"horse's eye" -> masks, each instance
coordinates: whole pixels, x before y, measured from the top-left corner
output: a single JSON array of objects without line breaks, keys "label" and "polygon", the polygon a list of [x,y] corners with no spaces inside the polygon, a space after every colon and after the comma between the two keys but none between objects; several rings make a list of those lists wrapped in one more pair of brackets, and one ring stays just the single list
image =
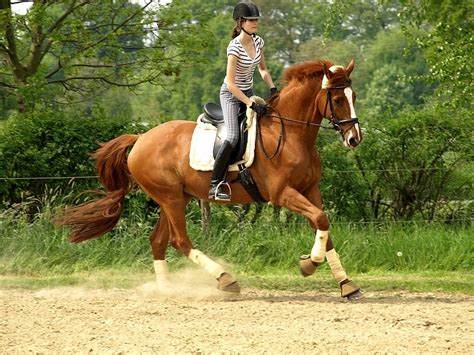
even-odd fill
[{"label": "horse's eye", "polygon": [[338,106],[342,104],[344,99],[342,97],[338,97],[334,99],[335,104]]}]

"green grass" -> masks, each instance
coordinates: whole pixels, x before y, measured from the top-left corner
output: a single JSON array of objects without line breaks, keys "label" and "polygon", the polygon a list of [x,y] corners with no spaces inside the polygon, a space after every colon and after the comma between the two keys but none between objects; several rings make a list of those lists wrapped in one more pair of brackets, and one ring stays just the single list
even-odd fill
[{"label": "green grass", "polygon": [[0,276],[0,284],[2,289],[15,288],[34,290],[45,288],[49,288],[71,286],[79,286],[85,288],[132,288],[153,280],[154,276],[151,272],[139,271],[134,271],[126,269],[98,269],[91,272],[84,272],[78,271],[67,275],[63,274],[33,275],[15,275],[11,274]]},{"label": "green grass", "polygon": [[[413,273],[402,272],[398,273],[390,272],[372,272],[370,273],[355,273],[350,275],[351,279],[357,283],[364,292],[387,291],[433,292],[443,292],[460,293],[474,295],[474,278],[470,273],[464,272],[435,272]],[[252,287],[268,289],[288,290],[297,291],[313,291],[317,290],[328,291],[333,290],[337,287],[332,277],[329,272],[322,272],[307,278],[304,278],[296,274],[265,274],[261,275],[249,274],[243,274],[243,284]]]},{"label": "green grass", "polygon": [[[157,218],[134,213],[138,208],[127,211],[114,230],[101,238],[77,244],[70,244],[67,239],[67,231],[59,229],[50,223],[53,209],[46,203],[32,219],[21,205],[0,212],[0,267],[1,287],[18,287],[35,288],[71,285],[84,285],[92,287],[128,287],[153,279],[152,258],[148,237]],[[347,273],[366,290],[395,290],[459,292],[472,294],[474,285],[471,273],[474,268],[474,233],[471,225],[453,226],[442,224],[410,223],[358,224],[334,223],[331,229],[331,235]],[[334,289],[334,283],[327,264],[322,265],[314,277],[300,278],[297,264],[299,256],[310,252],[315,236],[307,223],[295,217],[290,223],[281,221],[269,212],[262,215],[254,224],[236,217],[236,212],[222,207],[213,208],[213,222],[207,235],[202,230],[199,219],[199,210],[192,205],[188,212],[188,230],[195,247],[231,265],[243,286],[274,289],[310,290],[319,289]],[[189,262],[173,249],[169,248],[168,258],[172,272],[188,266]]]},{"label": "green grass", "polygon": [[[372,272],[351,275],[351,279],[357,283],[365,293],[382,291],[399,292],[436,292],[474,295],[474,276],[467,272],[432,272],[416,273]],[[103,269],[90,272],[77,272],[66,275],[41,275],[37,276],[17,275],[6,275],[0,276],[0,289],[18,289],[35,290],[48,288],[78,286],[85,289],[134,288],[155,280],[152,271],[133,271],[125,269]],[[321,271],[310,277],[304,278],[297,273],[267,272],[260,274],[237,271],[233,273],[238,279],[243,289],[253,288],[273,290],[281,290],[299,292],[313,291],[328,292],[337,292],[338,288],[329,272]],[[173,271],[179,275],[179,270]]]}]

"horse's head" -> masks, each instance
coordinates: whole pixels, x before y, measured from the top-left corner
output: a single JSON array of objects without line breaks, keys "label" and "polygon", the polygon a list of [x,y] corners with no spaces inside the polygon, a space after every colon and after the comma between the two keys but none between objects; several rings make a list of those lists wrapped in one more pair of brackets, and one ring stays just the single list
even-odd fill
[{"label": "horse's head", "polygon": [[317,108],[324,118],[328,119],[335,129],[341,134],[344,145],[349,148],[355,148],[362,140],[362,135],[354,108],[354,104],[356,99],[356,95],[351,86],[351,80],[349,77],[354,67],[354,60],[353,58],[347,67],[339,66],[335,66],[328,67],[324,64],[324,74],[321,91],[317,98]]}]

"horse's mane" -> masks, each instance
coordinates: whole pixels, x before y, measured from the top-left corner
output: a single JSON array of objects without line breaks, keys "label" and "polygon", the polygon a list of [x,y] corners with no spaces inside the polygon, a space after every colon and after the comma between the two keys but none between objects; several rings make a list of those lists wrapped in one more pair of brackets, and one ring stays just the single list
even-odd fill
[{"label": "horse's mane", "polygon": [[[315,60],[293,65],[285,70],[283,74],[283,88],[287,86],[292,82],[302,82],[306,80],[318,77],[322,77],[324,73],[324,64],[329,68],[334,65],[332,62],[325,60]],[[269,100],[269,104],[275,104],[279,97],[279,93],[272,96]]]},{"label": "horse's mane", "polygon": [[294,65],[288,68],[284,71],[283,80],[285,86],[289,84],[290,82],[295,80],[299,82],[320,76],[324,73],[324,64],[329,68],[334,64],[328,61],[322,60],[315,60]]}]

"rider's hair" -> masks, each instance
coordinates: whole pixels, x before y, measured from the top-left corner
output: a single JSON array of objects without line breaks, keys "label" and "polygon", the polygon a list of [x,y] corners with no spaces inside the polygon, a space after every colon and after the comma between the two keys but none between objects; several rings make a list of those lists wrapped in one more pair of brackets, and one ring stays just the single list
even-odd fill
[{"label": "rider's hair", "polygon": [[236,20],[236,23],[233,29],[231,36],[232,39],[236,38],[240,33],[242,28],[242,23],[246,20],[242,18]]}]

